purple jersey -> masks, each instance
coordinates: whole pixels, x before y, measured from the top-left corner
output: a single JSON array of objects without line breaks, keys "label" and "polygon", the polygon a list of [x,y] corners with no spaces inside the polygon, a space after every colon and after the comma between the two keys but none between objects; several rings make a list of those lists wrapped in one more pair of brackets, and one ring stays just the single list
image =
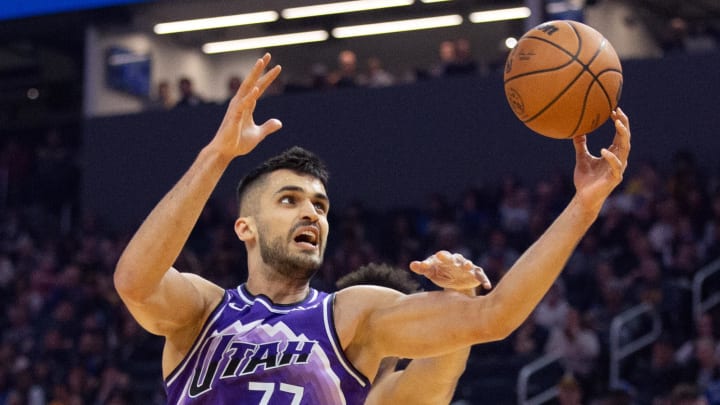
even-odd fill
[{"label": "purple jersey", "polygon": [[223,404],[318,405],[363,404],[370,388],[368,380],[345,358],[336,333],[333,318],[333,295],[311,289],[308,297],[299,303],[288,305],[275,305],[264,295],[252,296],[243,285],[236,289],[226,290],[224,298],[208,319],[197,339],[184,359],[166,380],[166,390],[169,404]]}]

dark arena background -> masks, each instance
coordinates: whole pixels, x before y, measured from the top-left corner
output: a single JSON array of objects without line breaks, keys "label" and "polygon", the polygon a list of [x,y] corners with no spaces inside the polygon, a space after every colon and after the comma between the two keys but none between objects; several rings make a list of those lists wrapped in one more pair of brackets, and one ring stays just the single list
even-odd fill
[{"label": "dark arena background", "polygon": [[[452,404],[679,404],[682,398],[720,405],[720,112],[720,2],[707,0],[483,1],[478,0],[408,1],[404,6],[295,19],[282,12],[289,8],[332,2],[320,0],[213,1],[111,0],[28,1],[0,5],[0,404],[164,404],[160,359],[163,340],[144,331],[127,312],[113,288],[113,269],[133,231],[215,133],[235,83],[266,50],[284,71],[258,103],[255,119],[280,118],[284,127],[247,156],[231,163],[175,265],[182,270],[198,273],[224,287],[238,285],[246,277],[244,248],[233,232],[235,184],[248,168],[295,144],[319,153],[330,169],[331,234],[324,264],[311,284],[331,292],[338,278],[364,263],[385,262],[402,267],[442,249],[461,253],[483,267],[495,284],[572,196],[573,149],[571,140],[555,140],[535,134],[515,118],[503,95],[503,63],[514,40],[542,21],[571,18],[593,26],[611,41],[622,61],[624,82],[620,106],[630,117],[633,139],[629,166],[624,179],[570,259],[559,280],[527,322],[504,341],[474,346]],[[267,11],[270,19],[255,24],[163,34],[159,23]],[[347,38],[337,29],[354,25],[451,15],[442,27]],[[263,36],[318,31],[321,39],[292,45],[272,44],[215,54],[207,44],[250,37],[256,46]],[[609,122],[588,136],[592,154],[613,140]],[[480,21],[483,11],[516,10],[521,14],[508,20]]]}]

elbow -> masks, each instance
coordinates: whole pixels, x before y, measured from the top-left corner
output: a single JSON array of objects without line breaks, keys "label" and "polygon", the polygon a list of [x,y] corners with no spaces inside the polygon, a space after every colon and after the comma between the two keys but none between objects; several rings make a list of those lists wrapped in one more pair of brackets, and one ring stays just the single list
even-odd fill
[{"label": "elbow", "polygon": [[125,297],[132,291],[131,282],[131,277],[129,276],[129,272],[119,265],[117,265],[114,272],[113,277],[113,284],[116,291],[121,297]]},{"label": "elbow", "polygon": [[142,301],[142,291],[139,287],[136,276],[135,278],[131,267],[121,261],[116,266],[113,276],[113,284],[116,291],[123,301],[131,301],[138,302]]}]

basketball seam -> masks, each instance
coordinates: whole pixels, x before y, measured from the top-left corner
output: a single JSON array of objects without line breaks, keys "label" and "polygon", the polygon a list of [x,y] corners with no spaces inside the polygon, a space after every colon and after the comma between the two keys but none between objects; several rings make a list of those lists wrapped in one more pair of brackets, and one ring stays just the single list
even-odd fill
[{"label": "basketball seam", "polygon": [[[577,38],[578,44],[577,50],[574,55],[564,48],[554,44],[552,44],[572,57],[568,64],[574,61],[580,64],[583,68],[567,86],[560,92],[547,104],[533,116],[521,122],[526,124],[540,116],[559,100],[566,91],[582,76],[583,72],[587,70],[587,67],[577,59],[582,49],[582,38],[573,25],[568,23],[575,34]],[[580,125],[577,123],[576,127]],[[556,68],[552,70],[558,70]]]},{"label": "basketball seam", "polygon": [[[583,98],[581,112],[573,129],[565,138],[572,138],[582,122],[586,112],[587,99],[593,85],[597,83],[604,95],[609,106],[613,106],[607,91],[598,79],[599,76],[590,70],[590,66],[598,56],[606,45],[607,41],[604,37],[602,42],[588,62],[585,64],[578,59],[579,54],[582,49],[582,38],[574,25],[570,22],[566,22],[571,28],[577,37],[578,43],[577,53],[573,55],[566,49],[551,43],[559,49],[572,56],[572,58],[568,63],[561,67],[567,66],[573,62],[576,62],[582,66],[582,70],[577,75],[567,86],[542,109],[533,116],[523,122],[526,124],[537,118],[558,101],[567,90],[574,85],[577,80],[586,72],[592,77],[592,81],[588,86]],[[550,70],[557,70],[558,67]],[[541,71],[535,71],[534,73]]]},{"label": "basketball seam", "polygon": [[[588,97],[594,84],[598,83],[606,98],[606,100],[610,100],[606,91],[600,83],[597,76],[590,70],[590,66],[602,51],[607,42],[604,37],[594,54],[586,64],[579,62],[583,66],[583,70],[580,74],[581,76],[584,72],[588,72],[592,78],[591,82],[587,87],[583,99],[581,112],[576,122],[575,126],[565,138],[572,138],[580,126],[585,116]],[[570,26],[577,37],[579,42],[581,41],[581,37],[577,29],[573,23],[567,22]]]}]

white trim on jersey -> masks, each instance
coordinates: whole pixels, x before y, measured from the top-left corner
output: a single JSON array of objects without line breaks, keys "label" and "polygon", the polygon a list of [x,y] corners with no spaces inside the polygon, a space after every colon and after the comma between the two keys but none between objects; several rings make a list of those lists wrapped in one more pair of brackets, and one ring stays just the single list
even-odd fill
[{"label": "white trim on jersey", "polygon": [[339,346],[339,342],[336,333],[333,333],[334,323],[332,319],[332,304],[334,296],[333,294],[329,294],[323,301],[323,315],[326,332],[331,343],[336,356],[345,370],[358,382],[361,387],[365,387],[367,385],[364,377],[360,376],[357,371],[348,361],[343,350]]}]

